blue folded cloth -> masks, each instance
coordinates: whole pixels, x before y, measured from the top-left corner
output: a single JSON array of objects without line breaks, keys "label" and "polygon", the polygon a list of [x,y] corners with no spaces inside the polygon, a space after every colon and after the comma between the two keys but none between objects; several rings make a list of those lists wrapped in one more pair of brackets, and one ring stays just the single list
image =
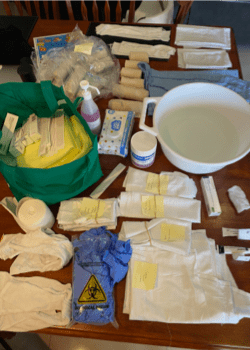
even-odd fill
[{"label": "blue folded cloth", "polygon": [[113,292],[114,285],[123,279],[126,275],[128,268],[128,263],[132,254],[132,249],[130,245],[130,241],[118,241],[118,235],[108,232],[104,226],[96,229],[92,229],[81,234],[80,237],[73,242],[75,252],[74,257],[73,288],[73,297],[72,310],[73,320],[79,323],[84,323],[98,325],[103,325],[115,321],[115,312]]},{"label": "blue folded cloth", "polygon": [[[189,83],[198,82],[214,83],[228,88],[234,91],[239,94],[249,102],[250,102],[250,82],[239,79],[239,75],[238,70],[215,70],[193,71],[158,71],[154,69],[150,68],[149,64],[142,62],[138,64],[138,65],[144,74],[144,85],[145,89],[149,90],[149,97],[158,97],[162,96],[171,89],[180,85]],[[151,115],[153,114],[154,105],[152,102],[148,107],[148,114]]]}]

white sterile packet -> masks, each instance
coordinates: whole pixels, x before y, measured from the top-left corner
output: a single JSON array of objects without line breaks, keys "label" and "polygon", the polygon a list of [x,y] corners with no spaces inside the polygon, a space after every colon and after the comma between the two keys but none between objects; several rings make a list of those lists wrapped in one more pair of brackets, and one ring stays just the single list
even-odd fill
[{"label": "white sterile packet", "polygon": [[228,194],[230,199],[234,205],[238,213],[240,213],[245,210],[247,210],[250,208],[250,204],[244,192],[239,186],[236,185],[228,189]]}]

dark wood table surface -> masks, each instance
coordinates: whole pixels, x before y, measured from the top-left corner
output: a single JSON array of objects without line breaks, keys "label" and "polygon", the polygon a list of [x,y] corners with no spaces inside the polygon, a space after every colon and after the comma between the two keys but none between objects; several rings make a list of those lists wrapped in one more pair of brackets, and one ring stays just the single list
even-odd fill
[{"label": "dark wood table surface", "polygon": [[[125,279],[114,287],[116,318],[119,325],[118,330],[111,325],[102,326],[94,326],[82,324],[77,324],[69,328],[62,328],[54,327],[36,331],[41,333],[116,341],[164,346],[182,347],[196,349],[250,349],[250,319],[245,318],[236,325],[206,324],[170,324],[154,322],[130,321],[128,315],[122,312],[124,299]],[[195,182],[198,189],[197,199],[201,200],[202,205],[201,212],[201,224],[193,224],[192,229],[205,229],[208,237],[214,239],[217,244],[250,247],[250,241],[240,241],[233,237],[222,238],[222,227],[235,228],[250,228],[250,211],[245,211],[238,215],[229,199],[227,190],[234,185],[239,185],[250,200],[250,156],[248,155],[237,163],[232,164],[217,172],[212,174],[215,182],[223,214],[215,218],[208,218],[200,183],[201,175],[188,174]],[[72,31],[77,23],[73,21],[58,21],[38,20],[30,39],[32,45],[32,37],[63,33]],[[231,256],[227,256],[228,265],[239,288],[250,293],[250,262],[241,262],[233,260]],[[115,156],[100,155],[100,161],[104,176],[95,184],[83,192],[79,197],[88,196],[119,163],[128,166],[132,165],[130,155],[126,158]],[[59,271],[42,273],[28,273],[23,276],[31,276],[36,275],[56,279],[62,283],[72,283],[72,262]],[[0,213],[1,221],[0,234],[17,233],[22,231],[9,213],[0,205]],[[156,158],[155,162],[147,171],[159,173],[161,171],[179,171],[165,157],[158,142]],[[125,175],[124,171],[109,188],[104,192],[100,198],[117,197],[124,189],[122,185]],[[161,70],[179,70],[177,66],[177,55],[170,57],[169,62],[162,62],[150,61],[150,67]],[[233,64],[233,68],[238,68],[241,76],[240,65],[234,37],[232,31],[232,49],[229,53]],[[0,174],[1,197],[13,196],[2,175]],[[97,102],[103,119],[108,100],[101,99]],[[8,272],[13,260],[0,261],[1,269]],[[55,222],[53,230],[58,233],[63,233],[69,238],[76,233],[61,231]],[[78,22],[79,28],[86,34],[89,22]],[[171,40],[170,44],[174,47],[175,26],[171,25]],[[119,233],[123,218],[118,218],[118,225],[114,232]],[[58,211],[59,203],[50,207],[55,216]],[[139,130],[138,118],[134,127],[133,133]],[[146,121],[150,126],[151,120],[148,116]],[[122,67],[125,60],[120,60]]]}]

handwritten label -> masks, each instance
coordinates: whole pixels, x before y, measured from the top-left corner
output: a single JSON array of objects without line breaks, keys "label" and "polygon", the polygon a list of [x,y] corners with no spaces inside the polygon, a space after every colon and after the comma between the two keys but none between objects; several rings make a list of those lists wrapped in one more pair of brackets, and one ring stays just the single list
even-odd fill
[{"label": "handwritten label", "polygon": [[97,200],[89,198],[83,198],[82,203],[81,201],[81,206],[80,210],[81,214],[82,215],[89,219],[96,219],[103,216],[104,211],[105,207],[105,202],[100,200]]},{"label": "handwritten label", "polygon": [[170,241],[168,242],[175,241],[181,241],[185,240],[185,226],[178,225],[172,224],[163,223],[161,226],[161,241]]},{"label": "handwritten label", "polygon": [[148,192],[156,194],[161,194],[163,195],[167,193],[167,191],[169,180],[169,176],[167,175],[160,175],[152,173],[149,173],[147,179],[146,188],[146,192]]},{"label": "handwritten label", "polygon": [[163,196],[143,196],[142,194],[141,200],[142,212],[144,216],[152,218],[157,217],[155,218],[160,218],[164,217],[164,200]]},{"label": "handwritten label", "polygon": [[91,55],[92,51],[93,43],[84,43],[86,44],[75,45],[74,51],[76,52],[80,52],[88,55]]},{"label": "handwritten label", "polygon": [[149,263],[147,262],[135,261],[134,265],[132,283],[132,287],[135,288],[146,290],[151,290],[155,288],[155,284],[157,275],[157,264]]}]

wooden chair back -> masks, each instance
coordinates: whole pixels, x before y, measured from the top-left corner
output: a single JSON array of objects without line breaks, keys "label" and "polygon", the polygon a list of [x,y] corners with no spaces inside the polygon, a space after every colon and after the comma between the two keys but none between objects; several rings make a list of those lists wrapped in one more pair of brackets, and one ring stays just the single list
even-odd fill
[{"label": "wooden chair back", "polygon": [[194,0],[185,1],[181,0],[178,0],[179,6],[179,7],[176,18],[175,19],[175,24],[180,24],[184,23],[184,21],[187,15],[191,8],[192,4]]},{"label": "wooden chair back", "polygon": [[[19,15],[22,16],[24,15],[24,8],[29,16],[35,15],[41,18],[42,14],[41,11],[41,7],[43,7],[43,14],[48,20],[51,16],[51,11],[52,13],[53,19],[60,19],[60,12],[59,8],[60,0],[55,0],[51,1],[2,1],[7,15],[11,16],[12,14],[10,3],[15,4],[17,10]],[[92,8],[93,20],[98,23],[99,20],[99,14],[98,5],[99,1],[93,0],[92,3]],[[132,23],[134,19],[135,11],[135,1],[130,1],[129,14],[128,19],[128,23]],[[120,23],[122,19],[122,9],[121,0],[118,0],[116,8],[116,22]],[[105,0],[104,10],[105,18],[105,22],[111,22],[110,13],[110,8],[109,1]],[[74,20],[74,14],[71,2],[70,0],[65,0],[68,16],[70,20]],[[86,5],[84,0],[81,0],[81,12],[83,20],[88,20],[88,13]]]}]

